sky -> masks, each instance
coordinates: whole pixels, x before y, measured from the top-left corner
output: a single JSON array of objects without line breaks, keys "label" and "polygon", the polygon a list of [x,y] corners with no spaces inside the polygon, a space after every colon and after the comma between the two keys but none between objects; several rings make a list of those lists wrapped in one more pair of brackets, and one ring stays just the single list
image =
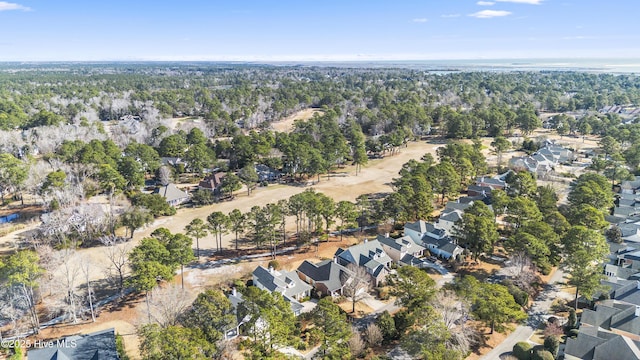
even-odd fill
[{"label": "sky", "polygon": [[635,0],[373,0],[130,0],[17,0],[0,2],[0,61],[199,61],[324,61],[568,58],[640,58],[640,1]]}]

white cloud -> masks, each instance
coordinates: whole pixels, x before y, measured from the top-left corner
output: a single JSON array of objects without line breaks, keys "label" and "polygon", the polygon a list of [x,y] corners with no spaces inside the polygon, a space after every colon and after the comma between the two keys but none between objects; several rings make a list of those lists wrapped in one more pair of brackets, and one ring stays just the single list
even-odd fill
[{"label": "white cloud", "polygon": [[477,12],[469,15],[469,16],[479,18],[487,18],[502,17],[507,16],[512,14],[511,12],[502,10],[484,10]]},{"label": "white cloud", "polygon": [[455,18],[460,17],[460,14],[445,14],[441,15],[441,18]]},{"label": "white cloud", "polygon": [[524,4],[539,5],[545,0],[494,0],[498,2],[504,2],[515,3]]},{"label": "white cloud", "polygon": [[424,23],[428,21],[428,19],[424,18],[415,18],[411,20],[412,22],[417,23]]},{"label": "white cloud", "polygon": [[495,4],[495,2],[489,1],[478,1],[476,4],[480,6],[491,6]]},{"label": "white cloud", "polygon": [[6,2],[4,1],[0,1],[0,11],[19,10],[25,11],[29,11],[31,9],[29,8],[19,4]]}]

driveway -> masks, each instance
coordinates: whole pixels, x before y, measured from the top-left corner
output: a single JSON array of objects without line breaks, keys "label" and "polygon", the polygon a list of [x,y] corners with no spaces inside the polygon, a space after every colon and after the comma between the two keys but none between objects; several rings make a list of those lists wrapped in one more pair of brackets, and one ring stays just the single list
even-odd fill
[{"label": "driveway", "polygon": [[514,345],[521,341],[527,341],[538,327],[543,320],[544,322],[544,316],[548,314],[551,304],[561,293],[556,284],[564,279],[564,273],[558,268],[551,277],[549,282],[541,293],[536,298],[528,312],[528,316],[527,323],[519,326],[501,343],[488,353],[479,359],[492,360],[500,359],[503,355],[512,351]]}]

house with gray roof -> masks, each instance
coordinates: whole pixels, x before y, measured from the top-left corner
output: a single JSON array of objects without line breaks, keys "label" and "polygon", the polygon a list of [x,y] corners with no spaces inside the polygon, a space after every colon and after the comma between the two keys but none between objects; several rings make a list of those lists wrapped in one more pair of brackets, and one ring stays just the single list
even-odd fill
[{"label": "house with gray roof", "polygon": [[299,302],[304,298],[309,297],[311,292],[312,287],[308,284],[301,280],[295,271],[277,270],[270,268],[268,269],[262,266],[258,266],[253,273],[253,285],[263,290],[280,293],[287,302],[289,302],[292,310],[296,316],[300,315],[304,310],[304,306]]},{"label": "house with gray roof", "polygon": [[451,210],[453,211],[443,212],[438,219],[435,224],[436,228],[444,230],[449,237],[453,234],[452,231],[455,224],[462,219],[463,211],[461,210]]},{"label": "house with gray roof", "polygon": [[396,239],[392,238],[387,235],[378,235],[377,240],[382,246],[384,250],[395,263],[399,265],[413,265],[415,261],[414,259],[419,259],[424,256],[425,247],[416,242],[409,236],[404,236]]},{"label": "house with gray roof", "polygon": [[425,236],[435,240],[439,240],[445,237],[446,233],[443,229],[439,229],[434,226],[434,224],[426,222],[422,220],[419,220],[415,222],[409,222],[405,223],[404,228],[404,235],[409,237],[415,242],[422,245],[425,241]]},{"label": "house with gray roof", "polygon": [[372,285],[377,286],[384,282],[390,270],[390,266],[393,260],[389,256],[384,250],[382,246],[378,240],[369,241],[366,239],[362,243],[352,246],[346,249],[339,248],[334,255],[338,263],[346,267],[349,264],[354,264],[365,269],[372,278]]},{"label": "house with gray roof", "polygon": [[535,174],[545,173],[551,170],[551,168],[547,166],[538,164],[538,161],[531,157],[527,156],[528,157],[513,157],[509,160],[508,164],[510,168],[516,171],[528,171]]},{"label": "house with gray roof", "polygon": [[319,295],[330,295],[334,297],[342,296],[342,291],[344,287],[350,280],[353,274],[350,270],[339,264],[335,258],[334,260],[325,260],[315,264],[307,260],[300,265],[296,271],[301,279],[312,286]]},{"label": "house with gray roof", "polygon": [[306,297],[310,297],[311,286],[300,279],[298,275],[295,271],[277,270],[270,268],[266,268],[262,266],[258,266],[253,272],[253,285],[261,289],[271,292],[279,292],[286,299],[293,299],[299,301]]},{"label": "house with gray roof", "polygon": [[640,359],[639,343],[631,339],[609,331],[603,330],[597,328],[585,329],[581,327],[578,335],[575,339],[571,338],[567,338],[564,354],[566,360],[636,360]]},{"label": "house with gray roof", "polygon": [[186,192],[177,188],[174,184],[170,183],[165,186],[161,186],[155,189],[154,193],[158,194],[165,198],[167,203],[172,206],[176,206],[189,201],[189,194]]},{"label": "house with gray roof", "polygon": [[464,249],[457,245],[455,243],[447,234],[445,230],[436,228],[433,224],[420,220],[413,223],[406,223],[404,229],[405,236],[409,236],[415,242],[428,250],[433,255],[447,259],[454,258],[463,253]]},{"label": "house with gray roof", "polygon": [[503,190],[505,189],[507,185],[505,180],[500,178],[499,176],[497,177],[489,177],[482,176],[482,177],[477,177],[475,185],[483,187],[489,187],[494,190]]},{"label": "house with gray roof", "polygon": [[116,360],[120,359],[116,347],[115,328],[108,329],[88,334],[70,336],[46,343],[52,346],[33,347],[27,351],[27,358],[30,360]]}]

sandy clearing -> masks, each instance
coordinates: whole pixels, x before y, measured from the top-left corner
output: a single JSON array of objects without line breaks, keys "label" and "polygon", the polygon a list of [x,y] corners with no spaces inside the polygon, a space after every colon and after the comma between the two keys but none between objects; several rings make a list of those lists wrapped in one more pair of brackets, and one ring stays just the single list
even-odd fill
[{"label": "sandy clearing", "polygon": [[283,132],[287,133],[293,131],[293,126],[296,120],[307,120],[313,117],[313,115],[317,113],[321,116],[324,112],[321,110],[313,108],[308,108],[295,112],[294,114],[290,115],[279,121],[271,123],[271,127],[274,131],[279,132]]}]

